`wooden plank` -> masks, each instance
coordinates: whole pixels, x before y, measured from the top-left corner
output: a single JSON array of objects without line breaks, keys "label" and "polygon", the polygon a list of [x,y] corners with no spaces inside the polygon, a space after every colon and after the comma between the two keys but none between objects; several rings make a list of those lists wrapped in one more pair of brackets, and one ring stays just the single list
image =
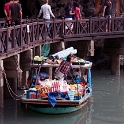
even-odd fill
[{"label": "wooden plank", "polygon": [[89,48],[88,52],[89,50],[88,55],[89,56],[94,56],[94,40],[91,40],[88,47]]},{"label": "wooden plank", "polygon": [[[82,68],[87,69],[92,67],[92,62],[89,63],[91,64],[79,65],[71,65],[73,69],[74,68]],[[60,65],[58,64],[48,64],[46,63],[41,66],[43,67],[51,67],[49,68],[54,67],[58,67]],[[31,67],[37,67],[39,65],[37,64],[31,64]],[[87,62],[89,62],[88,60]]]},{"label": "wooden plank", "polygon": [[[75,106],[80,105],[86,101],[90,96],[90,94],[85,94],[87,95],[82,98],[83,99],[77,100],[65,100],[67,99],[60,100],[56,100],[56,106],[66,106],[64,105],[71,106]],[[26,96],[23,96],[21,100],[23,102],[21,103],[30,104],[35,104],[46,105],[50,105],[49,101],[48,100],[40,99],[28,99],[24,97]]]},{"label": "wooden plank", "polygon": [[105,48],[104,52],[108,54],[113,54],[114,53],[120,55],[124,55],[124,48]]},{"label": "wooden plank", "polygon": [[70,38],[64,39],[63,38],[64,42],[70,41],[74,41],[87,40],[92,40],[94,38],[90,37],[82,37],[80,38]]},{"label": "wooden plank", "polygon": [[102,39],[105,38],[103,39],[110,38],[123,38],[124,36],[124,35],[111,35],[107,36],[97,36],[92,39]]}]

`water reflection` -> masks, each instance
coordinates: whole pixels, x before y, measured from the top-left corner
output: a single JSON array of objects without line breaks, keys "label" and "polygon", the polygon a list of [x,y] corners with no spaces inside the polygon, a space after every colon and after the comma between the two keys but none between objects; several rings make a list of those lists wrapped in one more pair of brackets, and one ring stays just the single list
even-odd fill
[{"label": "water reflection", "polygon": [[89,105],[87,105],[80,110],[76,112],[68,114],[56,115],[49,115],[38,113],[35,112],[27,108],[26,110],[25,107],[20,105],[20,103],[15,103],[18,105],[13,104],[14,102],[13,100],[7,99],[6,100],[6,104],[4,110],[4,112],[2,114],[3,117],[0,118],[1,122],[0,124],[36,124],[34,123],[39,124],[62,124],[60,123],[67,124],[80,124],[85,122],[87,124],[92,124],[89,121],[91,117],[92,109],[92,105],[91,107],[89,103],[87,104]]},{"label": "water reflection", "polygon": [[20,102],[15,101],[12,99],[5,99],[5,108],[0,110],[0,124],[63,124],[112,124],[124,124],[124,118],[123,120],[124,114],[124,75],[123,71],[122,71],[120,76],[116,76],[110,75],[110,71],[92,71],[92,75],[93,93],[92,97],[90,100],[87,105],[80,110],[76,112],[68,114],[58,115],[49,115],[38,113],[35,112],[29,109],[27,109],[23,106],[21,106]]}]

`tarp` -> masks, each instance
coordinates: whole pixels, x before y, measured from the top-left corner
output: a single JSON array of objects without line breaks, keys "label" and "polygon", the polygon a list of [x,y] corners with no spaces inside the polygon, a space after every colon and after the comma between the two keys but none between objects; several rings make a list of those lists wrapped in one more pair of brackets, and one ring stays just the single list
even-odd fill
[{"label": "tarp", "polygon": [[56,104],[56,98],[54,97],[62,98],[69,99],[68,95],[60,92],[61,93],[53,92],[48,92],[48,100],[51,106],[54,107]]},{"label": "tarp", "polygon": [[60,58],[64,58],[68,56],[70,54],[76,54],[77,53],[77,49],[72,48],[74,47],[69,47],[71,48],[68,48],[64,50],[63,50],[51,55],[52,57],[56,57],[60,59]]}]

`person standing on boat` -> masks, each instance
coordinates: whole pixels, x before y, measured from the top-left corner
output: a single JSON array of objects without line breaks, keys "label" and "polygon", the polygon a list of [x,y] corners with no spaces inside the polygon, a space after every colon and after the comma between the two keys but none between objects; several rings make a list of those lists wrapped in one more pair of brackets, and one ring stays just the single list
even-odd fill
[{"label": "person standing on boat", "polygon": [[68,71],[69,72],[71,68],[71,61],[72,55],[68,55],[66,60],[64,60],[60,63],[59,67],[56,68],[54,75],[56,79],[64,79],[67,75]]}]

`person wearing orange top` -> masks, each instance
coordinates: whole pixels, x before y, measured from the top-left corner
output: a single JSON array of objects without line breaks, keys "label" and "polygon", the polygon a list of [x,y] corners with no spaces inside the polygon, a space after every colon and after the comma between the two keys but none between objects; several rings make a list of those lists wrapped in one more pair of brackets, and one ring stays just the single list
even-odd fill
[{"label": "person wearing orange top", "polygon": [[9,27],[11,24],[11,19],[9,17],[9,7],[14,1],[15,0],[10,0],[10,2],[5,3],[4,6],[4,11],[6,18],[6,22],[8,25]]}]

